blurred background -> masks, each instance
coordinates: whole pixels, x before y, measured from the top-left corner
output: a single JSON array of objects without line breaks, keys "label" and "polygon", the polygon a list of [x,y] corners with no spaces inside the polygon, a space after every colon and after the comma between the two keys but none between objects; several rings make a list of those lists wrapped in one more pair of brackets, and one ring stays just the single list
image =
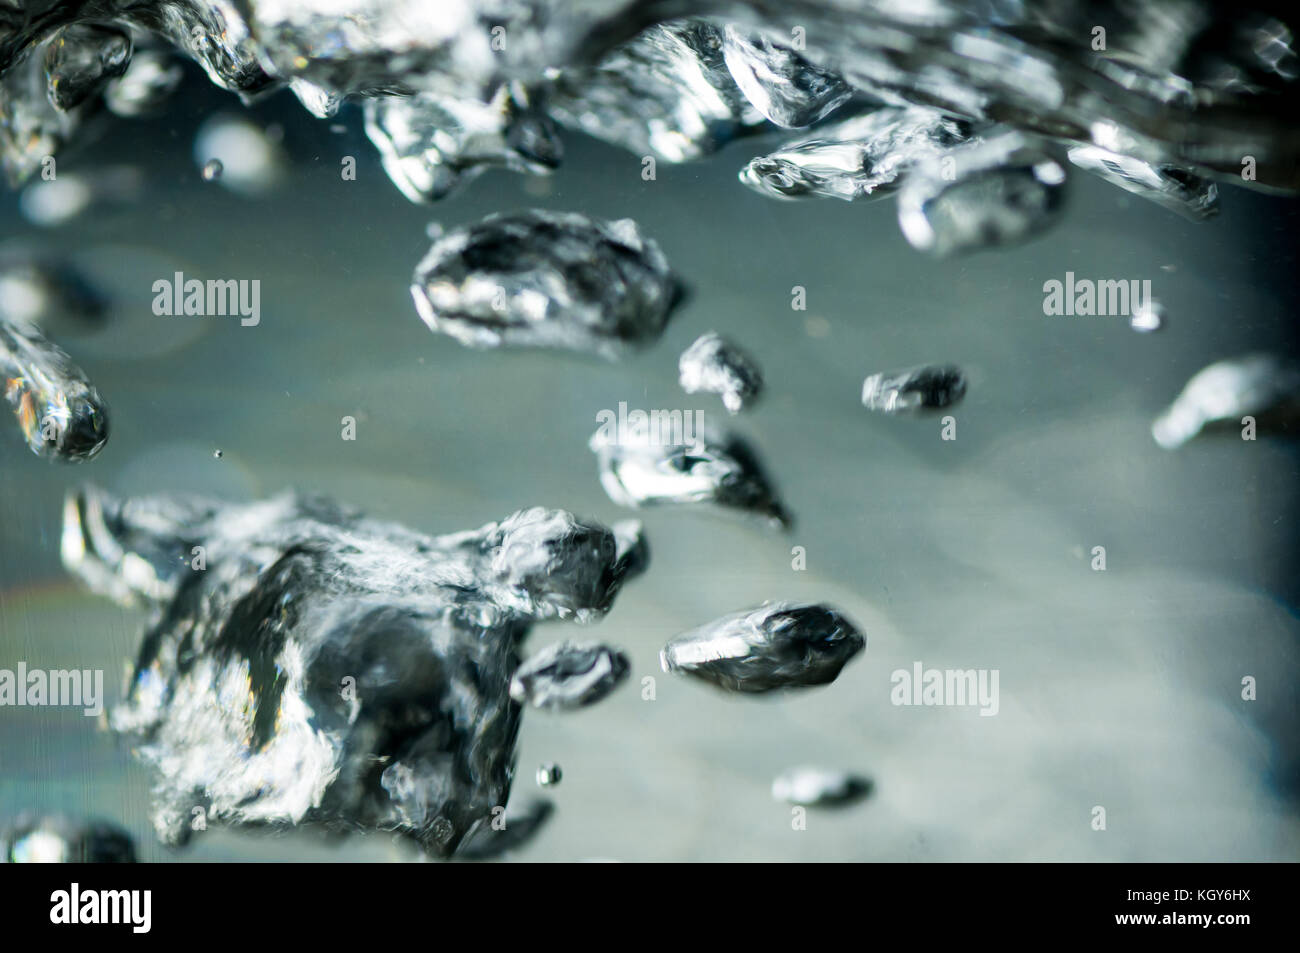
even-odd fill
[{"label": "blurred background", "polygon": [[[1233,429],[1166,453],[1151,440],[1150,423],[1200,367],[1257,349],[1295,356],[1297,202],[1225,187],[1218,218],[1199,226],[1080,173],[1073,177],[1064,223],[1030,245],[943,262],[915,253],[897,231],[894,203],[774,202],[739,185],[738,168],[783,140],[776,134],[738,141],[703,163],[660,167],[644,182],[640,158],[566,132],[566,163],[551,179],[490,173],[438,206],[412,206],[388,181],[353,109],[319,122],[283,93],[248,110],[193,75],[162,119],[119,123],[59,161],[59,174],[133,165],[146,185],[135,201],[102,203],[61,226],[41,229],[21,216],[16,193],[0,194],[0,248],[63,252],[110,302],[103,322],[51,321],[47,331],[85,370],[111,405],[112,438],[86,466],[54,466],[30,454],[12,421],[0,428],[0,668],[104,668],[110,707],[119,697],[145,618],[83,593],[58,563],[61,497],[84,480],[123,495],[182,492],[251,500],[291,486],[327,494],[432,534],[469,529],[537,504],[612,522],[630,515],[604,496],[587,443],[602,408],[695,408],[722,422],[721,402],[677,387],[677,355],[701,333],[716,329],[749,349],[766,371],[767,394],[734,428],[752,438],[797,523],[788,535],[704,510],[644,510],[653,563],[589,633],[560,622],[535,628],[528,648],[579,635],[605,640],[630,654],[633,677],[606,702],[574,714],[526,713],[511,807],[544,795],[558,810],[516,860],[1294,860],[1299,858],[1297,695],[1297,445],[1267,431],[1248,443]],[[430,333],[415,314],[408,287],[432,220],[453,227],[491,212],[532,206],[637,220],[693,290],[658,345],[617,365],[551,352],[474,352]],[[309,832],[274,835],[211,829],[178,853],[157,846],[146,818],[150,776],[118,741],[78,710],[0,708],[0,817],[27,808],[103,816],[130,829],[142,860],[400,860],[416,855],[383,835],[330,841]],[[732,698],[659,671],[657,652],[677,632],[768,599],[830,602],[861,625],[869,644],[833,686],[778,698]],[[270,126],[289,159],[279,188],[254,200],[202,178],[192,146],[201,123],[224,111]],[[954,441],[940,440],[940,420],[873,416],[858,401],[865,375],[926,362],[956,362],[969,374]],[[1044,317],[1043,282],[1077,277],[1149,279],[1167,318],[1159,333],[1136,334],[1123,317]],[[180,270],[188,277],[261,280],[261,325],[244,328],[236,318],[155,317],[151,284]],[[893,707],[890,673],[920,660],[928,668],[999,669],[1001,702],[996,718],[969,708]],[[875,781],[872,797],[846,810],[810,811],[805,831],[769,792],[773,777],[799,763],[856,771]],[[542,793],[533,778],[540,762],[560,764],[564,781]],[[341,417],[357,418],[357,440],[340,440]],[[791,310],[792,287],[807,288],[807,311]],[[1106,572],[1090,568],[1093,546],[1106,547]],[[1243,677],[1257,679],[1258,700],[1242,701]],[[807,571],[792,570],[793,546],[805,547]],[[1093,807],[1106,807],[1107,830],[1092,830]],[[340,176],[346,156],[356,158],[355,181]]]}]

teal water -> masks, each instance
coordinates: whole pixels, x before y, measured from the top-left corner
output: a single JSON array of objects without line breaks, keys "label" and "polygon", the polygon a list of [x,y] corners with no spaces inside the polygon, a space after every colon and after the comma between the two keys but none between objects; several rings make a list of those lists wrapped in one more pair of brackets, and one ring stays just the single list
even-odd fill
[{"label": "teal water", "polygon": [[[893,203],[774,203],[739,186],[735,171],[778,139],[739,141],[706,163],[659,167],[657,181],[642,182],[640,160],[570,134],[565,166],[549,181],[491,173],[437,207],[410,206],[384,177],[352,114],[338,136],[279,96],[256,111],[284,125],[291,173],[281,190],[253,202],[201,180],[189,143],[202,116],[234,102],[199,90],[162,123],[114,125],[80,167],[115,161],[143,163],[149,186],[139,203],[99,210],[55,231],[24,223],[12,195],[0,196],[0,242],[62,248],[114,297],[104,329],[50,328],[110,401],[113,433],[103,454],[84,467],[54,467],[28,453],[11,423],[0,434],[0,667],[103,668],[114,699],[144,618],[82,593],[58,565],[61,497],[84,480],[124,495],[184,491],[254,499],[290,486],[325,493],[428,532],[466,530],[530,505],[560,506],[609,523],[628,516],[602,493],[587,442],[602,408],[696,408],[722,421],[717,398],[679,392],[676,356],[706,329],[733,336],[763,364],[768,393],[735,427],[752,438],[797,522],[791,534],[690,509],[644,511],[654,561],[592,634],[629,652],[630,683],[591,711],[525,716],[514,799],[540,796],[532,775],[544,760],[563,766],[555,817],[518,860],[1295,860],[1300,854],[1296,799],[1296,445],[1273,434],[1248,443],[1230,433],[1166,453],[1150,439],[1150,421],[1202,365],[1259,348],[1294,353],[1296,202],[1225,188],[1219,218],[1196,226],[1101,183],[1075,176],[1064,223],[1028,246],[940,263],[917,255],[898,234]],[[431,334],[417,318],[407,288],[431,219],[451,225],[526,205],[637,219],[693,289],[659,345],[619,365],[545,352],[474,352]],[[380,835],[342,840],[210,830],[179,854],[155,845],[145,816],[149,777],[124,748],[79,712],[0,708],[0,815],[28,807],[100,815],[127,825],[146,860],[386,860],[412,857]],[[732,699],[658,671],[657,650],[677,632],[767,599],[829,601],[861,625],[868,647],[831,688],[773,700]],[[876,418],[857,402],[866,374],[924,362],[957,362],[970,375],[954,441],[941,440],[939,419]],[[1150,280],[1169,317],[1164,331],[1139,336],[1120,318],[1044,317],[1042,284],[1065,274]],[[261,280],[262,322],[153,316],[151,283],[173,275]],[[891,705],[890,673],[913,665],[1000,670],[1000,713]],[[875,780],[874,797],[849,811],[811,812],[804,831],[768,792],[777,773],[805,761],[856,771]],[[534,630],[532,646],[582,633],[555,623]],[[341,417],[357,418],[357,441],[340,440]],[[807,311],[791,310],[792,287],[807,288]],[[1244,676],[1258,679],[1258,700],[1240,698]],[[347,155],[359,160],[355,182],[338,175]],[[1089,568],[1096,545],[1106,547],[1106,572]],[[792,570],[793,546],[805,547],[807,571]],[[1106,807],[1107,830],[1091,829],[1097,805]]]}]

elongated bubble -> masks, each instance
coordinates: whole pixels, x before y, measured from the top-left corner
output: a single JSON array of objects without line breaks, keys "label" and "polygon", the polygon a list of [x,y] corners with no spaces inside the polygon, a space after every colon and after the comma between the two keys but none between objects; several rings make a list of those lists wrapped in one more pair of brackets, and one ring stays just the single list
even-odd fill
[{"label": "elongated bubble", "polygon": [[727,26],[723,47],[726,64],[737,85],[752,105],[772,123],[787,128],[806,127],[827,115],[852,97],[854,91],[842,78],[812,65],[795,51],[763,36],[749,36],[734,26]]},{"label": "elongated bubble", "polygon": [[45,49],[43,63],[47,78],[49,100],[59,109],[65,111],[79,105],[100,89],[106,81],[124,75],[131,57],[132,46],[129,34],[118,28],[92,24],[73,24],[59,30]]},{"label": "elongated bubble", "polygon": [[849,201],[886,196],[896,192],[906,172],[925,159],[937,157],[972,137],[971,125],[930,110],[883,108],[817,127],[814,132],[786,144],[773,153],[751,160],[740,173],[740,181],[761,194],[774,198],[831,197]]},{"label": "elongated bubble", "polygon": [[548,110],[561,123],[637,154],[675,163],[701,158],[716,151],[728,142],[757,130],[763,120],[737,87],[723,58],[723,27],[697,19],[653,26],[610,52],[593,67],[548,71],[544,92]]},{"label": "elongated bubble", "polygon": [[523,346],[568,349],[614,359],[659,337],[678,298],[678,285],[659,246],[631,220],[602,221],[579,214],[534,210],[520,213],[490,215],[476,223],[439,236],[416,270],[411,291],[419,314],[429,328],[473,347]]},{"label": "elongated bubble", "polygon": [[107,405],[84,374],[62,350],[47,340],[33,327],[7,322],[0,318],[0,382],[6,400],[10,403],[27,444],[38,456],[73,463],[89,460],[103,448],[109,433]]},{"label": "elongated bubble", "polygon": [[822,605],[797,605],[786,603],[766,603],[761,607],[728,615],[682,635],[667,644],[660,654],[663,671],[682,673],[711,683],[729,692],[756,693],[824,685],[835,680],[846,663],[865,647],[865,639],[840,612]]},{"label": "elongated bubble", "polygon": [[418,202],[437,201],[489,168],[502,168],[518,172],[547,173],[559,165],[562,150],[551,120],[530,107],[525,89],[519,86],[502,86],[490,100],[483,101],[424,93],[409,97],[382,97],[365,102],[366,133],[380,153],[385,171],[408,199]]},{"label": "elongated bubble", "polygon": [[778,498],[752,447],[740,437],[722,432],[708,424],[689,421],[690,431],[679,425],[685,413],[677,410],[675,418],[670,412],[660,418],[648,417],[644,428],[630,427],[631,432],[623,432],[616,419],[600,427],[588,443],[597,457],[600,482],[612,501],[632,508],[670,504],[708,505],[759,516],[775,527],[790,528],[793,519]]},{"label": "elongated bubble", "polygon": [[594,704],[610,694],[628,676],[629,664],[627,657],[616,649],[594,643],[561,642],[548,646],[526,660],[515,673],[511,681],[510,694],[515,701],[540,709],[571,710]]},{"label": "elongated bubble", "polygon": [[1095,146],[1079,146],[1069,150],[1068,159],[1073,165],[1091,172],[1129,192],[1154,202],[1192,221],[1202,221],[1218,212],[1218,188],[1214,183],[1181,168],[1155,164],[1136,158],[1120,155]]},{"label": "elongated bubble", "polygon": [[809,766],[801,766],[782,773],[772,783],[771,793],[775,800],[793,804],[815,807],[835,807],[846,806],[860,801],[870,793],[872,786],[868,779],[845,771]]},{"label": "elongated bubble", "polygon": [[862,405],[873,411],[889,415],[938,410],[954,405],[964,397],[966,386],[965,378],[960,369],[953,365],[926,365],[898,371],[877,373],[868,377],[864,382],[862,394]]},{"label": "elongated bubble", "polygon": [[898,217],[903,234],[914,247],[938,257],[1020,243],[1044,231],[1060,218],[1066,175],[1063,167],[1020,134],[1013,133],[958,147],[941,156],[930,157],[908,176],[899,195]]},{"label": "elongated bubble", "polygon": [[1242,416],[1260,417],[1268,415],[1291,421],[1300,413],[1300,365],[1272,354],[1260,353],[1220,361],[1206,367],[1192,377],[1175,400],[1152,424],[1152,436],[1161,447],[1172,450],[1186,443],[1213,424],[1228,423],[1243,426]]}]

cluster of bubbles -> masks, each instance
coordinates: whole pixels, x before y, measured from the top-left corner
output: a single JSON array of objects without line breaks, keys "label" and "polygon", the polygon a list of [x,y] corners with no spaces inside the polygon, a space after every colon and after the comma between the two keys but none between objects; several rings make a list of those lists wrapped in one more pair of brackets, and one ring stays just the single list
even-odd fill
[{"label": "cluster of bubbles", "polygon": [[[951,0],[838,3],[827,0],[739,0],[720,19],[713,4],[674,4],[678,18],[650,24],[637,0],[507,0],[426,4],[365,0],[346,12],[326,0],[216,2],[26,0],[22,17],[0,0],[0,163],[33,224],[60,225],[99,200],[128,200],[141,189],[138,172],[109,169],[40,179],[39,172],[100,113],[127,119],[156,114],[180,84],[184,58],[248,102],[285,87],[322,120],[355,101],[389,178],[412,202],[437,202],[492,167],[545,176],[563,160],[560,126],[582,131],[654,161],[691,162],[760,130],[791,129],[791,139],[740,169],[739,183],[772,199],[896,200],[901,233],[918,251],[944,257],[1027,241],[1059,220],[1071,168],[1087,172],[1197,222],[1214,215],[1222,183],[1292,192],[1300,186],[1294,88],[1300,72],[1290,28],[1271,14],[1182,0],[1066,5],[1047,0],[972,5]],[[166,497],[117,498],[88,487],[66,501],[62,559],[91,589],[152,614],[125,700],[110,721],[157,773],[151,818],[164,843],[185,842],[192,808],[229,825],[397,831],[434,856],[484,859],[521,845],[550,815],[545,801],[495,824],[510,791],[521,711],[572,711],[601,701],[628,677],[627,656],[603,643],[561,642],[523,658],[522,643],[535,622],[560,617],[583,625],[605,615],[624,581],[647,569],[650,553],[638,523],[608,526],[538,507],[467,532],[435,538],[371,519],[330,500],[289,495],[242,505]],[[659,339],[683,288],[657,244],[635,222],[532,209],[434,232],[411,282],[415,310],[430,329],[471,347],[557,347],[616,360]],[[35,256],[0,258],[0,383],[32,451],[63,462],[89,461],[108,439],[108,407],[82,371],[42,331],[48,312],[96,306],[62,263]],[[769,603],[716,619],[665,644],[661,667],[742,696],[826,686],[866,644],[856,626],[828,605]],[[732,508],[785,528],[793,520],[751,446],[727,431],[705,426],[675,444],[600,429],[590,441],[605,492],[629,508],[667,504]],[[1267,354],[1221,361],[1198,374],[1152,429],[1158,444],[1173,449],[1215,422],[1296,404],[1300,370]],[[200,130],[194,152],[204,181],[255,197],[285,174],[280,136],[239,117],[217,116]],[[730,415],[750,408],[764,389],[762,370],[740,345],[710,331],[679,357],[681,388],[718,394]],[[132,858],[116,831],[64,819],[28,817],[0,839],[7,859]],[[962,400],[968,382],[958,366],[929,365],[868,375],[861,404],[885,416],[939,411]],[[871,792],[867,778],[810,766],[777,777],[773,797],[796,804],[851,804]],[[1163,326],[1160,305],[1151,301],[1130,323],[1144,333]],[[541,788],[559,784],[561,767],[545,762],[535,776]],[[200,569],[186,561],[196,546],[214,555]]]}]

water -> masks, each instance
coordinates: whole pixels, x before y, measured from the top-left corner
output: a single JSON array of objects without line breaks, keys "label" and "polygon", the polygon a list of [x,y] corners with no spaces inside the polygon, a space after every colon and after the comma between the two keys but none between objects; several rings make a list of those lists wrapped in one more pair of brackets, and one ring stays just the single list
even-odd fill
[{"label": "water", "polygon": [[[482,850],[527,828],[511,855],[523,859],[1293,859],[1300,854],[1295,723],[1295,445],[1261,415],[1259,440],[1208,430],[1171,453],[1156,445],[1150,427],[1199,370],[1221,360],[1261,352],[1294,359],[1294,201],[1218,179],[1216,217],[1197,224],[1074,167],[1053,226],[1025,244],[939,261],[915,251],[899,231],[896,202],[775,202],[736,181],[740,169],[805,134],[760,127],[740,106],[734,128],[701,127],[716,156],[644,175],[643,156],[563,132],[564,162],[547,178],[490,168],[431,207],[414,206],[389,179],[353,105],[322,123],[283,92],[244,109],[192,70],[163,115],[111,124],[82,152],[59,153],[59,179],[125,165],[143,169],[147,185],[136,200],[103,202],[49,230],[34,225],[11,192],[0,198],[0,241],[65,255],[111,304],[101,324],[61,307],[42,326],[108,401],[113,430],[101,453],[83,467],[56,467],[33,455],[7,419],[0,507],[0,667],[104,668],[111,710],[122,698],[119,674],[137,652],[144,614],[87,595],[59,561],[63,495],[88,479],[119,496],[194,493],[251,502],[297,485],[430,535],[466,530],[540,504],[614,526],[629,513],[604,494],[587,442],[603,411],[681,409],[724,417],[713,395],[683,396],[676,358],[706,330],[736,341],[764,370],[763,401],[726,424],[751,446],[797,522],[789,534],[690,505],[639,509],[654,558],[590,636],[628,655],[628,680],[589,709],[524,715],[506,832],[483,832]],[[690,288],[655,344],[614,364],[553,350],[471,350],[427,331],[408,294],[431,218],[454,230],[496,212],[530,208],[636,222]],[[80,711],[0,708],[0,814],[65,811],[123,823],[142,859],[410,859],[415,853],[380,833],[334,840],[209,826],[181,853],[159,847],[147,811],[154,774]],[[867,636],[867,646],[831,685],[769,698],[735,697],[661,671],[658,653],[673,636],[768,599],[833,605]],[[282,133],[283,179],[259,196],[230,189],[231,162],[217,183],[203,182],[194,146],[207,120],[230,112]],[[953,440],[942,439],[942,418],[871,415],[858,400],[867,375],[932,362],[953,362],[967,378]],[[1045,315],[1043,284],[1071,273],[1098,279],[1150,279],[1167,318],[1159,334],[1135,334],[1126,315]],[[261,281],[261,319],[155,315],[153,283],[175,275]],[[893,704],[891,673],[925,667],[1000,671],[1000,711]],[[871,797],[792,829],[790,806],[772,799],[772,780],[803,762],[871,778]],[[1205,158],[1199,174],[1237,175],[1245,147],[1258,154],[1262,183],[1286,179],[1251,130],[1292,128],[1270,116]],[[527,767],[558,761],[565,771],[550,808],[533,806]],[[1177,54],[1167,33],[1136,46],[1153,72]],[[1204,145],[1173,101],[1153,128],[1178,117],[1176,141]],[[1034,102],[1035,123],[1060,123],[1079,106]],[[219,73],[254,86],[260,80],[235,57]],[[698,142],[661,128],[664,149],[696,150]],[[1155,169],[1171,158],[1145,142],[1139,151]],[[534,630],[526,655],[562,636]],[[1091,829],[1096,805],[1107,808],[1108,830]],[[1256,700],[1241,699],[1245,676],[1258,679]],[[1026,85],[1009,69],[999,96]]]}]

